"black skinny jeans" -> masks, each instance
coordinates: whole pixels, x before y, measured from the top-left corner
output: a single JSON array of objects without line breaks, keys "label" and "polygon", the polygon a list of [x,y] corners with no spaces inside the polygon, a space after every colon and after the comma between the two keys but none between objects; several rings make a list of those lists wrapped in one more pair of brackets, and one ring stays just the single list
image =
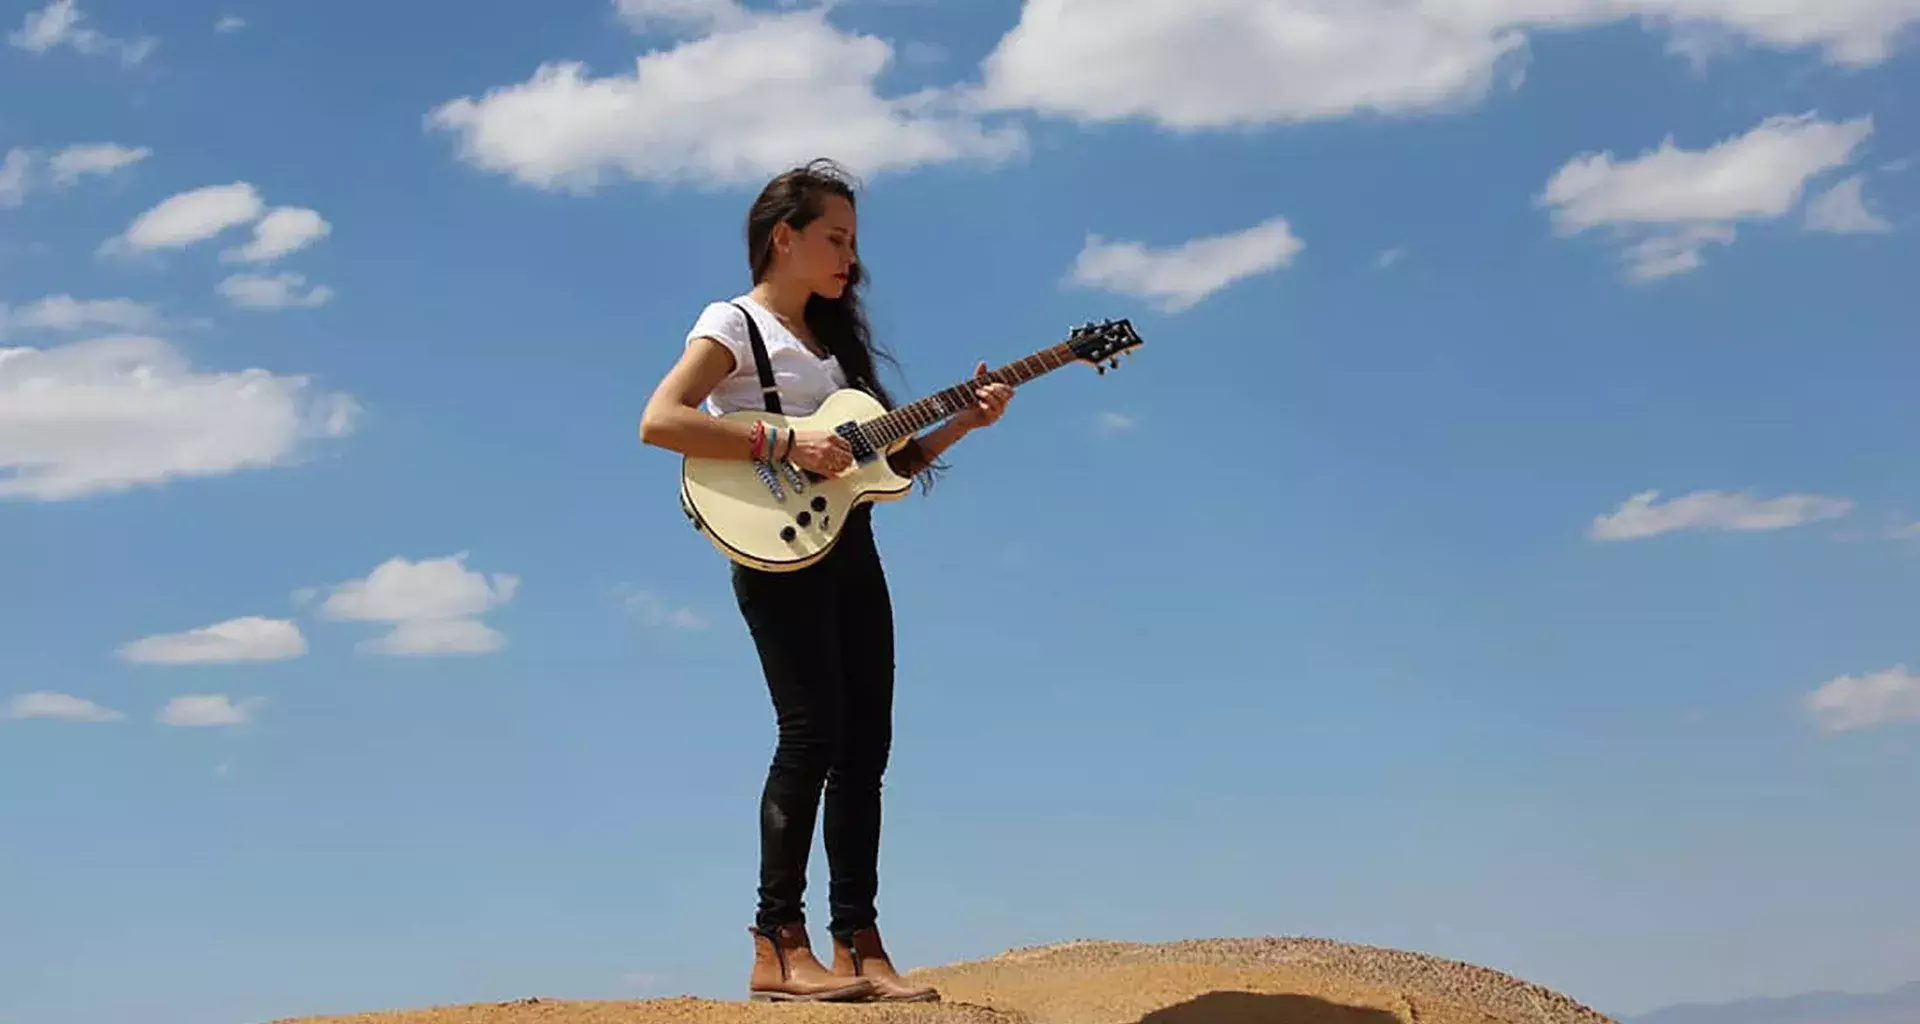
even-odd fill
[{"label": "black skinny jeans", "polygon": [[805,919],[803,904],[808,859],[824,792],[824,845],[829,867],[830,934],[844,936],[876,922],[882,779],[890,751],[895,660],[892,610],[887,584],[871,530],[871,505],[848,516],[842,536],[825,560],[791,573],[769,573],[734,564],[733,585],[739,607],[756,645],[776,716],[778,739],[760,801],[760,861],[756,925],[766,930]]}]

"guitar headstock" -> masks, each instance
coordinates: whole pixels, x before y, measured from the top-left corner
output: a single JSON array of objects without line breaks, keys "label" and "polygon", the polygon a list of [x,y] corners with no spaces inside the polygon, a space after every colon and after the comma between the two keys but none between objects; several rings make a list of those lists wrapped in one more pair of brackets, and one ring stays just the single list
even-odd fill
[{"label": "guitar headstock", "polygon": [[1077,359],[1094,366],[1102,375],[1109,368],[1118,369],[1120,356],[1140,346],[1143,342],[1128,320],[1124,319],[1089,322],[1074,328],[1069,334],[1066,345]]}]

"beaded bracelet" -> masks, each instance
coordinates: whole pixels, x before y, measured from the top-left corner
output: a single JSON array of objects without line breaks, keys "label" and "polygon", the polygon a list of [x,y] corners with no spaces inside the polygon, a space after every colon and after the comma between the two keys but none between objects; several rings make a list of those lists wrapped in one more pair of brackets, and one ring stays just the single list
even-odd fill
[{"label": "beaded bracelet", "polygon": [[766,450],[767,457],[766,461],[771,462],[774,458],[774,454],[777,450],[779,438],[779,427],[770,425],[768,428],[768,442]]},{"label": "beaded bracelet", "polygon": [[750,437],[750,457],[755,461],[761,461],[763,456],[766,426],[765,421],[755,421]]}]

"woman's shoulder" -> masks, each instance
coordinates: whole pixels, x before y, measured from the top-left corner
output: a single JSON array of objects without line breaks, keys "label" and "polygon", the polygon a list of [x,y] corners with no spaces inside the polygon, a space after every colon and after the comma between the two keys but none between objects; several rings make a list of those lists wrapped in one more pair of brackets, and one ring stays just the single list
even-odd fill
[{"label": "woman's shoulder", "polygon": [[698,336],[703,333],[721,332],[720,337],[727,338],[744,334],[747,328],[746,316],[740,298],[728,299],[718,299],[708,302],[696,316],[690,337]]},{"label": "woman's shoulder", "polygon": [[728,298],[717,298],[707,302],[700,310],[698,318],[725,317],[738,321],[743,318],[745,305],[749,300],[741,295]]}]

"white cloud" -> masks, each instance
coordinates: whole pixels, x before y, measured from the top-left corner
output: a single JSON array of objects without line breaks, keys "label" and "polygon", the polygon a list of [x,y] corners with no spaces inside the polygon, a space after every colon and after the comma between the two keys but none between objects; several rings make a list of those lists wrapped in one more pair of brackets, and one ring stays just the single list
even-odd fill
[{"label": "white cloud", "polygon": [[270,262],[303,249],[330,234],[333,228],[318,212],[307,208],[279,207],[272,210],[254,224],[253,238],[247,245],[227,250],[221,255],[225,261]]},{"label": "white cloud", "polygon": [[38,691],[14,696],[8,703],[4,717],[11,720],[52,719],[86,723],[106,723],[124,720],[125,714],[101,706],[91,701],[67,694],[47,691]]},{"label": "white cloud", "polygon": [[1144,118],[1175,129],[1209,129],[1342,117],[1362,112],[1397,115],[1450,110],[1478,101],[1525,51],[1521,32],[1442,16],[1437,4],[1388,0],[1182,0],[1026,0],[1019,23],[1002,38],[983,63],[983,101],[1000,109],[1023,108],[1092,122]]},{"label": "white cloud", "polygon": [[343,437],[352,431],[358,408],[349,395],[311,393],[307,377],[277,375],[261,369],[217,372],[196,369],[162,338],[122,334],[47,348],[0,348],[0,499],[68,500],[160,484],[180,478],[205,478],[293,462],[307,441]]},{"label": "white cloud", "polygon": [[1830,680],[1804,699],[1803,707],[1824,732],[1833,733],[1862,729],[1904,720],[1920,720],[1920,678],[1909,673],[1902,663],[1882,672],[1860,676],[1843,676]]},{"label": "white cloud", "polygon": [[171,196],[137,217],[122,234],[103,244],[102,252],[143,251],[167,248],[182,248],[211,238],[232,228],[252,222],[262,215],[266,206],[257,189],[248,182],[238,181],[227,184],[206,186]]},{"label": "white cloud", "polygon": [[1863,194],[1865,175],[1855,174],[1839,182],[1807,205],[1806,226],[1813,231],[1844,234],[1865,233],[1884,233],[1892,230],[1891,224],[1866,206]]},{"label": "white cloud", "polygon": [[1375,259],[1375,269],[1387,269],[1403,261],[1409,253],[1408,247],[1400,246],[1381,252]]},{"label": "white cloud", "polygon": [[123,39],[107,35],[81,23],[86,19],[75,0],[53,0],[45,8],[27,14],[21,26],[8,36],[11,46],[36,54],[44,54],[63,45],[83,54],[118,56],[124,66],[133,66],[144,60],[158,43],[152,38]]},{"label": "white cloud", "polygon": [[490,654],[504,649],[505,636],[478,619],[423,619],[398,622],[387,634],[358,643],[357,649],[365,652],[394,656],[438,656]]},{"label": "white cloud", "polygon": [[1713,491],[1698,491],[1660,503],[1657,491],[1650,490],[1632,496],[1612,512],[1595,517],[1589,534],[1593,539],[1610,541],[1642,539],[1682,530],[1761,531],[1785,529],[1849,514],[1853,508],[1852,500],[1815,495],[1793,494],[1767,499],[1741,494]]},{"label": "white cloud", "polygon": [[31,173],[35,155],[31,151],[21,147],[12,147],[6,153],[4,159],[0,159],[0,208],[15,208],[22,205],[31,187]]},{"label": "white cloud", "polygon": [[736,0],[614,0],[614,7],[619,16],[637,31],[665,28],[683,28],[710,29],[717,26],[737,25],[749,16]]},{"label": "white cloud", "polygon": [[1657,234],[1630,244],[1624,251],[1627,279],[1636,282],[1649,282],[1690,272],[1704,265],[1704,249],[1709,244],[1729,245],[1736,239],[1736,230],[1729,225],[1689,225],[1665,234]]},{"label": "white cloud", "polygon": [[1535,202],[1548,208],[1555,232],[1567,237],[1605,226],[1638,240],[1626,249],[1627,277],[1645,282],[1696,269],[1702,264],[1705,244],[1731,244],[1735,222],[1778,220],[1798,205],[1808,183],[1819,175],[1849,163],[1874,130],[1871,116],[1833,123],[1808,114],[1771,116],[1746,133],[1694,151],[1680,147],[1670,135],[1657,147],[1629,160],[1617,160],[1611,152],[1585,153],[1573,158],[1552,175]]},{"label": "white cloud", "polygon": [[449,556],[412,562],[404,557],[389,558],[366,577],[323,588],[329,594],[317,612],[324,620],[394,623],[394,628],[385,635],[358,645],[365,652],[396,655],[483,654],[502,649],[505,638],[476,617],[512,600],[519,586],[518,575],[496,573],[490,576],[466,567],[467,551]]},{"label": "white cloud", "polygon": [[1683,22],[1672,25],[1666,51],[1684,58],[1696,75],[1705,75],[1713,60],[1727,55],[1738,49],[1740,42],[1739,36],[1718,24],[1709,22]]},{"label": "white cloud", "polygon": [[72,185],[87,175],[106,175],[140,162],[151,156],[152,150],[146,147],[129,147],[111,143],[97,143],[71,146],[55,154],[49,162],[55,185]]},{"label": "white cloud", "polygon": [[282,661],[304,656],[308,650],[307,642],[294,622],[260,617],[243,617],[180,633],[150,636],[125,644],[118,653],[122,659],[133,663],[172,665],[204,665]]},{"label": "white cloud", "polygon": [[331,586],[320,611],[325,618],[343,621],[397,621],[458,618],[481,614],[512,599],[520,582],[516,575],[496,573],[491,577],[466,567],[467,551],[449,556],[412,562],[404,557],[389,558],[366,577]]},{"label": "white cloud", "polygon": [[217,20],[214,27],[214,32],[223,34],[235,32],[245,27],[247,23],[244,18],[234,15],[225,15]]},{"label": "white cloud", "polygon": [[81,16],[75,0],[52,0],[47,7],[37,11],[29,11],[20,27],[8,36],[10,44],[17,48],[37,53],[42,53],[69,41],[76,33]]},{"label": "white cloud", "polygon": [[595,78],[578,61],[543,63],[528,80],[445,102],[428,114],[427,125],[454,134],[459,158],[533,187],[586,193],[619,178],[706,187],[753,183],[817,155],[831,155],[865,175],[966,159],[997,162],[1023,151],[1024,139],[1014,128],[988,128],[962,107],[959,97],[939,89],[884,97],[875,83],[893,59],[893,47],[881,38],[842,31],[829,24],[825,8],[775,12],[738,12],[712,35],[641,55],[628,73]]},{"label": "white cloud", "polygon": [[1635,16],[1682,32],[1708,25],[1757,45],[1783,51],[1814,47],[1828,63],[1857,68],[1879,63],[1891,56],[1896,44],[1920,19],[1920,5],[1911,0],[1773,0],[1764,4],[1750,0],[1585,0],[1577,5],[1591,23]]},{"label": "white cloud", "polygon": [[1133,429],[1138,423],[1134,416],[1124,413],[1112,411],[1100,413],[1096,420],[1096,425],[1101,432],[1107,434],[1114,434]]},{"label": "white cloud", "polygon": [[1529,56],[1529,33],[1604,25],[1634,19],[1675,32],[1675,52],[1696,54],[1709,33],[1776,49],[1816,48],[1830,62],[1861,67],[1887,59],[1897,38],[1920,18],[1920,2],[1911,0],[1414,0],[1025,0],[1020,19],[983,62],[982,102],[996,109],[1026,109],[1086,121],[1145,119],[1175,129],[1213,129],[1366,115],[1407,116],[1457,111],[1483,100],[1497,85],[1518,83]]},{"label": "white cloud", "polygon": [[1230,284],[1289,265],[1305,245],[1293,235],[1286,219],[1275,217],[1243,230],[1196,238],[1171,247],[1155,249],[1139,242],[1114,242],[1089,234],[1068,278],[1071,283],[1151,300],[1167,313],[1185,310]]},{"label": "white cloud", "polygon": [[276,310],[292,308],[316,308],[333,299],[334,291],[330,286],[316,285],[309,288],[304,274],[285,272],[275,275],[236,274],[225,279],[218,285],[218,292],[236,307],[258,310]]},{"label": "white cloud", "polygon": [[148,158],[152,154],[148,148],[126,147],[111,143],[72,145],[43,160],[41,151],[19,146],[10,148],[0,162],[0,207],[12,208],[21,206],[30,192],[42,184],[62,189],[73,186],[85,177],[107,175]]},{"label": "white cloud", "polygon": [[126,298],[80,300],[67,293],[47,296],[23,307],[12,309],[0,303],[0,339],[13,329],[74,331],[102,327],[133,331],[151,328],[160,320],[157,311],[150,305]]},{"label": "white cloud", "polygon": [[667,627],[686,630],[701,629],[707,625],[706,621],[689,607],[672,605],[661,596],[653,592],[622,586],[618,591],[621,596],[623,609],[635,621],[649,628]]},{"label": "white cloud", "polygon": [[1634,159],[1617,162],[1611,152],[1577,155],[1550,178],[1540,202],[1553,207],[1552,220],[1561,233],[1572,234],[1603,225],[1708,222],[1778,218],[1789,212],[1798,202],[1808,180],[1821,173],[1847,164],[1874,130],[1871,116],[1838,123],[1823,121],[1811,114],[1771,116],[1743,135],[1727,138],[1704,150],[1681,149],[1672,137]]},{"label": "white cloud", "polygon": [[1591,26],[1638,18],[1645,26],[1666,28],[1679,40],[1676,52],[1685,52],[1706,32],[1780,51],[1811,49],[1827,62],[1841,66],[1864,67],[1886,60],[1904,33],[1920,19],[1920,5],[1911,0],[1771,0],[1762,4],[1749,0],[1502,0],[1490,5],[1484,0],[1442,0],[1440,5],[1457,9],[1490,7],[1530,16],[1527,20],[1541,28]]},{"label": "white cloud", "polygon": [[207,695],[188,695],[172,698],[156,717],[161,724],[178,727],[228,727],[244,724],[250,720],[255,709],[264,702],[264,698],[253,698],[234,704],[226,695],[211,694]]}]

